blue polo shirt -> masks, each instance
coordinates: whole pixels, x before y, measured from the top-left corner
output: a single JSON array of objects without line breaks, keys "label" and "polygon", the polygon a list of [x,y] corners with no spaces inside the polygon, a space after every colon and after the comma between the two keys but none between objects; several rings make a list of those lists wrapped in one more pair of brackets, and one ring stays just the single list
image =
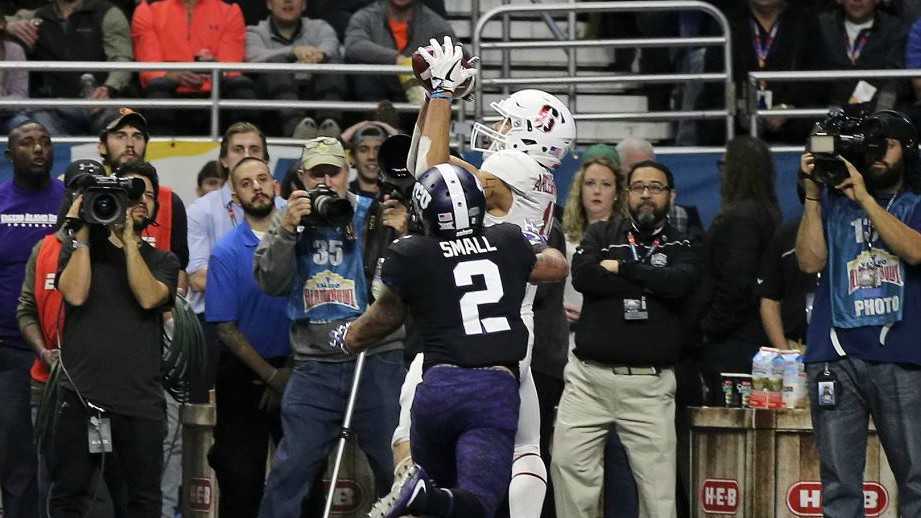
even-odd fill
[{"label": "blue polo shirt", "polygon": [[238,226],[218,241],[212,250],[208,266],[205,317],[208,322],[233,322],[263,358],[277,358],[287,356],[290,348],[289,341],[290,320],[286,316],[286,298],[268,296],[259,289],[253,277],[253,262],[255,250],[259,242],[244,217]]}]

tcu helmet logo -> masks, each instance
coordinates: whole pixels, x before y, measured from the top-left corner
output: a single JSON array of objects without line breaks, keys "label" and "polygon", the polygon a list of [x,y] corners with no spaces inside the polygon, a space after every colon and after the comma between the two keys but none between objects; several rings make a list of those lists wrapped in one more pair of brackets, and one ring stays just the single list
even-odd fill
[{"label": "tcu helmet logo", "polygon": [[413,188],[413,198],[421,209],[426,209],[431,201],[431,196],[428,192],[420,183],[416,183]]},{"label": "tcu helmet logo", "polygon": [[546,133],[552,131],[556,123],[556,119],[560,117],[560,114],[558,110],[549,105],[544,105],[539,112],[534,122],[537,129]]}]

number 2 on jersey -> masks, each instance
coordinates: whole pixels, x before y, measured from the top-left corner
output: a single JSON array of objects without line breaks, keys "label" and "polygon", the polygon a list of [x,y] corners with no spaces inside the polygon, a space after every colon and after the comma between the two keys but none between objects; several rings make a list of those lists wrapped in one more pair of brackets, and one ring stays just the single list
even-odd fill
[{"label": "number 2 on jersey", "polygon": [[495,263],[486,259],[460,262],[453,270],[456,287],[472,286],[474,276],[483,276],[485,283],[485,289],[466,293],[460,299],[460,309],[466,335],[486,334],[511,330],[510,325],[506,317],[493,317],[481,319],[478,306],[485,304],[491,304],[498,303],[504,294],[499,270]]}]

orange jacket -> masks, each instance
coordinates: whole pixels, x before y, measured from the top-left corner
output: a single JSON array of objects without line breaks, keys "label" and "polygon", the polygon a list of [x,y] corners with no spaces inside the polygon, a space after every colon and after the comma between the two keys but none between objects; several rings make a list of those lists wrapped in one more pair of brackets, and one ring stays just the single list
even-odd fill
[{"label": "orange jacket", "polygon": [[[237,4],[230,4],[220,0],[197,0],[189,17],[184,0],[159,0],[151,3],[145,0],[139,3],[134,12],[131,27],[135,58],[138,62],[193,62],[200,54],[209,54],[218,62],[244,62],[245,26],[242,12]],[[166,75],[164,71],[147,71],[139,73],[142,87],[146,87],[151,80]],[[179,87],[179,93],[205,93],[211,91],[212,85],[209,79],[197,90],[184,87]]]},{"label": "orange jacket", "polygon": [[[56,349],[58,344],[58,333],[63,327],[64,315],[62,305],[63,299],[62,295],[53,284],[53,279],[58,267],[58,259],[62,245],[56,233],[45,236],[36,259],[34,293],[39,314],[39,320],[45,344],[47,349]],[[49,376],[49,367],[39,358],[35,358],[30,373],[33,379],[45,383]]]}]

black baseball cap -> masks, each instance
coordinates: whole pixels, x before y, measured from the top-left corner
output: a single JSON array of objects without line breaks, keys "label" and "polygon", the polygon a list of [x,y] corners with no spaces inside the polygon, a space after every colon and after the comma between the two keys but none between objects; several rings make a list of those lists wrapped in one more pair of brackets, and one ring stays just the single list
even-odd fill
[{"label": "black baseball cap", "polygon": [[145,139],[149,139],[148,127],[146,119],[139,113],[130,108],[123,107],[118,110],[118,115],[106,125],[105,129],[100,134],[100,140],[105,140],[106,136],[109,132],[115,131],[129,124],[134,127],[138,128],[143,134]]},{"label": "black baseball cap", "polygon": [[375,124],[370,124],[356,132],[352,138],[350,143],[353,149],[359,145],[364,140],[368,138],[376,138],[382,141],[386,140],[388,136],[387,132],[381,127]]}]

